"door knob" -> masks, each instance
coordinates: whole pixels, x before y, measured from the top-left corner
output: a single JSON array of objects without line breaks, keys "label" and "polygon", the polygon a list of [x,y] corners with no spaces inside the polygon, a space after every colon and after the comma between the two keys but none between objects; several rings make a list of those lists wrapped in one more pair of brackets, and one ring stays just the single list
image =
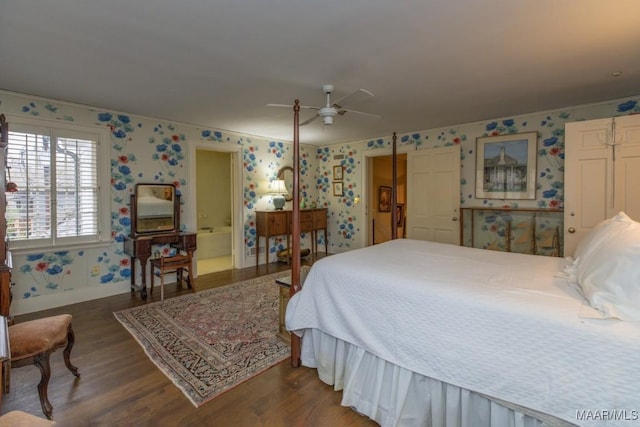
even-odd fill
[{"label": "door knob", "polygon": [[570,227],[568,230],[569,233],[575,233],[576,229],[574,227]]},{"label": "door knob", "polygon": [[457,221],[458,218],[457,217],[453,217],[452,220],[452,221],[456,222],[454,221]]}]

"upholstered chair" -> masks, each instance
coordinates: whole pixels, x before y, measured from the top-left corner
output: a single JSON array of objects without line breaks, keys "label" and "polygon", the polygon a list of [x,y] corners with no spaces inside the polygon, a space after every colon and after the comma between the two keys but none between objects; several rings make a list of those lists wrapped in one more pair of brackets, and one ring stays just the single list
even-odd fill
[{"label": "upholstered chair", "polygon": [[55,421],[52,421],[37,417],[31,414],[18,410],[14,410],[0,416],[0,427],[50,427],[56,425]]},{"label": "upholstered chair", "polygon": [[48,398],[48,385],[51,373],[50,366],[50,354],[59,348],[65,347],[63,353],[65,365],[76,377],[80,377],[78,369],[70,363],[70,354],[75,341],[75,336],[71,325],[72,315],[64,314],[15,324],[8,327],[12,369],[33,364],[38,367],[41,373],[41,380],[37,387],[43,412],[48,419],[52,419],[53,408]]}]

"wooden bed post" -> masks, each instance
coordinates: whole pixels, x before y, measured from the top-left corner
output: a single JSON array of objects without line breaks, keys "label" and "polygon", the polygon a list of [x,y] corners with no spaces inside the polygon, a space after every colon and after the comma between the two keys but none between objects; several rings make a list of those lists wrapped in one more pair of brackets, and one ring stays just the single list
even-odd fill
[{"label": "wooden bed post", "polygon": [[397,155],[396,151],[397,139],[396,132],[394,132],[392,139],[392,180],[391,203],[391,231],[392,229],[391,238],[393,239],[397,239],[397,172]]},{"label": "wooden bed post", "polygon": [[[293,179],[292,234],[292,266],[291,277],[290,298],[301,289],[300,278],[300,269],[301,265],[300,252],[300,223],[299,176],[299,151],[300,147],[299,134],[299,113],[300,109],[299,100],[296,99],[293,107],[294,113],[293,159]],[[295,368],[300,366],[301,362],[301,339],[295,334],[291,332],[291,366]]]}]

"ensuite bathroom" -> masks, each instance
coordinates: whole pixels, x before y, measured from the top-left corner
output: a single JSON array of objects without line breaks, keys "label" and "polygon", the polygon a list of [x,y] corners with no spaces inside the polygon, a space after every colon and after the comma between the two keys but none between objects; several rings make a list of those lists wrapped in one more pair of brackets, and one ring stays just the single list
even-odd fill
[{"label": "ensuite bathroom", "polygon": [[232,252],[232,206],[231,157],[230,153],[205,150],[196,150],[197,231],[197,271],[199,275],[233,269]]}]

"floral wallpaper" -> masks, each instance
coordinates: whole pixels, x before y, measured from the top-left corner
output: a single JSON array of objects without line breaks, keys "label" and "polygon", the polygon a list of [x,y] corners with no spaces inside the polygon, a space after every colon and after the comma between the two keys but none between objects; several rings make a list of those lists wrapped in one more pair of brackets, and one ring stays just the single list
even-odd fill
[{"label": "floral wallpaper", "polygon": [[[114,287],[113,294],[128,290],[132,273],[130,258],[123,251],[123,243],[130,230],[130,197],[137,182],[174,183],[181,198],[183,221],[185,209],[195,202],[186,198],[189,181],[187,154],[191,142],[237,145],[241,147],[243,184],[243,224],[239,225],[244,231],[245,256],[244,265],[253,265],[248,259],[256,255],[252,251],[255,246],[255,209],[272,209],[269,187],[281,166],[292,166],[292,143],[266,140],[229,132],[178,123],[172,123],[116,112],[96,109],[8,92],[0,91],[0,111],[8,116],[25,116],[105,127],[109,134],[111,177],[111,231],[112,243],[108,247],[75,249],[52,252],[13,254],[12,278],[14,282],[12,312],[16,314],[32,311],[34,306],[49,308],[42,298],[50,298],[51,306],[64,304],[71,294],[101,287]],[[301,179],[302,193],[307,203],[319,204],[314,183],[315,146],[302,146],[301,151]],[[286,239],[271,239],[268,251],[273,262],[277,251],[285,247]],[[157,248],[162,253],[169,251],[169,247]],[[310,242],[310,235],[303,235],[305,241]],[[188,230],[184,222],[180,229]]]},{"label": "floral wallpaper", "polygon": [[[239,145],[242,158],[242,192],[243,208],[244,266],[253,265],[256,245],[255,210],[272,209],[269,188],[281,166],[292,166],[292,146],[290,142],[268,140],[220,130],[158,120],[8,92],[0,91],[0,112],[8,115],[37,117],[105,127],[110,134],[111,154],[111,227],[112,243],[107,247],[78,249],[14,255],[12,276],[14,281],[12,309],[15,315],[32,310],[31,299],[42,298],[53,306],[63,304],[67,295],[84,290],[102,287],[117,287],[117,294],[129,288],[131,266],[122,244],[130,229],[129,198],[137,182],[174,183],[180,195],[183,211],[195,202],[184,197],[190,187],[188,153],[190,143]],[[461,207],[531,207],[551,209],[563,207],[564,126],[566,122],[640,113],[640,96],[602,103],[491,120],[438,129],[424,130],[398,135],[399,146],[404,150],[456,145],[461,147]],[[330,254],[364,246],[366,226],[363,204],[357,202],[365,194],[363,162],[365,151],[390,148],[391,135],[375,139],[328,145],[321,147],[302,145],[300,162],[302,195],[305,206],[328,207],[328,237],[319,234],[319,245],[328,244]],[[475,199],[475,141],[477,137],[517,133],[532,131],[538,132],[536,200],[503,201]],[[492,241],[503,232],[506,218],[488,214],[482,216],[483,247],[500,246],[500,240]],[[333,196],[333,165],[343,165],[343,196]],[[271,261],[286,244],[284,237],[271,239],[268,249]],[[543,223],[549,230],[557,225],[557,219],[550,218]],[[310,236],[304,235],[304,242],[310,243]]]},{"label": "floral wallpaper", "polygon": [[[562,209],[564,205],[564,124],[569,122],[640,113],[640,95],[631,98],[550,111],[540,112],[448,127],[401,134],[397,138],[399,150],[420,149],[459,145],[461,149],[461,208],[472,207],[492,207]],[[364,207],[353,203],[353,197],[362,195],[364,178],[361,170],[364,150],[390,149],[393,137],[389,136],[323,147],[318,150],[318,174],[316,181],[319,188],[319,197],[330,209],[330,215],[333,221],[330,231],[330,253],[365,246]],[[475,161],[476,138],[480,137],[529,132],[538,132],[536,200],[492,200],[475,198]],[[484,214],[481,219],[483,223],[473,246],[500,249],[504,248],[505,219],[511,222],[511,218]],[[345,188],[350,188],[343,198],[332,197],[330,190],[331,168],[335,154],[345,154],[345,159],[341,161],[345,168],[344,172]],[[546,235],[558,225],[562,231],[562,216],[556,214],[538,218],[540,231]],[[540,253],[550,254],[550,249],[541,249]],[[537,240],[545,238],[541,234]]]}]

